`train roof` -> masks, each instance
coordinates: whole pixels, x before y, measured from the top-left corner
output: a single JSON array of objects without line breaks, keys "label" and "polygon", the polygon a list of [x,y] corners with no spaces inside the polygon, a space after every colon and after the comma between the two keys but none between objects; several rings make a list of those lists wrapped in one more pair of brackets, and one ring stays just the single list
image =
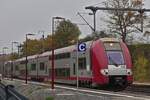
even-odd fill
[{"label": "train roof", "polygon": [[[67,47],[56,49],[55,50],[55,54],[64,53],[76,51],[76,45],[72,45]],[[33,59],[37,57],[45,57],[51,55],[52,52],[50,51],[48,51],[41,54],[38,54],[26,57],[29,59],[27,60],[32,59]],[[103,42],[120,42],[120,40],[116,38],[102,38],[98,39],[101,40]],[[86,48],[89,49],[91,45],[92,41],[85,42],[86,44]],[[24,57],[19,59],[18,59],[14,62],[23,61],[27,58]]]},{"label": "train roof", "polygon": [[[76,45],[72,45],[67,47],[56,49],[55,48],[55,52],[54,50],[55,54],[64,53],[76,51]],[[38,54],[30,56],[27,57],[28,61],[30,59],[33,59],[39,57],[43,57],[51,55],[52,52],[50,51],[48,51],[41,54]],[[16,60],[15,62],[23,61],[26,60],[26,57],[22,57],[22,58]],[[86,48],[89,48],[91,44],[91,41],[85,42],[86,44]]]},{"label": "train roof", "polygon": [[117,38],[100,38],[101,41],[106,42],[119,42],[122,41]]},{"label": "train roof", "polygon": [[12,61],[10,59],[8,62],[7,60],[4,64],[12,63]]},{"label": "train roof", "polygon": [[[55,50],[55,54],[64,53],[76,51],[76,45],[72,45],[67,47],[57,49]],[[51,51],[46,51],[48,52],[45,52],[39,56],[46,56],[51,55]],[[85,42],[86,44],[86,48],[89,48],[91,44],[91,41]]]},{"label": "train roof", "polygon": [[[37,55],[28,56],[27,59],[30,60],[28,59],[33,59],[37,57],[38,57],[38,53]],[[22,61],[26,60],[26,57],[22,57],[22,58],[16,60],[15,62]]]}]

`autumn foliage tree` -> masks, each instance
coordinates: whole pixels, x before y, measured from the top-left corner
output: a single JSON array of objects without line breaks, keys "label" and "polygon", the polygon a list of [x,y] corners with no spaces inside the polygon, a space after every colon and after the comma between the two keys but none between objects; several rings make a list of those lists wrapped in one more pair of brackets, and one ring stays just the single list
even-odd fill
[{"label": "autumn foliage tree", "polygon": [[27,44],[27,55],[30,56],[28,55],[38,54],[42,52],[42,44],[41,46],[42,42],[40,40],[34,39],[35,40],[28,39],[27,41],[23,41],[25,42],[23,43],[21,51],[23,56],[25,56],[26,52],[26,42]]},{"label": "autumn foliage tree", "polygon": [[[56,29],[55,33],[53,37],[55,49],[62,47],[68,46],[72,44],[72,41],[76,42],[78,38],[81,33],[79,29],[76,24],[71,23],[71,21],[67,20],[65,21],[61,21],[57,27],[56,28]],[[52,35],[48,35],[43,41],[43,39],[35,39],[33,40],[29,39],[23,43],[21,51],[22,52],[22,56],[25,56],[26,48],[25,46],[27,42],[27,52],[28,56],[30,55],[39,54],[43,52],[43,48],[45,52],[46,51],[50,51],[52,48]],[[43,42],[44,41],[44,44]]]},{"label": "autumn foliage tree", "polygon": [[61,21],[56,29],[54,37],[55,43],[56,48],[64,47],[72,44],[72,41],[77,41],[78,38],[81,33],[77,25],[72,23],[70,23],[72,22],[68,20],[64,21],[66,20],[62,21]]}]

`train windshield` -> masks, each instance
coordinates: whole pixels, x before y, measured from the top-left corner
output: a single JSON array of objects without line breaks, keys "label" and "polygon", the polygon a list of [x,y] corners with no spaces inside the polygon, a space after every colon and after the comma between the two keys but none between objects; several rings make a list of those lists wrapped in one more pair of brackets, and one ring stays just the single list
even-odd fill
[{"label": "train windshield", "polygon": [[124,64],[124,59],[121,51],[107,51],[107,55],[108,59],[110,65],[120,65]]}]

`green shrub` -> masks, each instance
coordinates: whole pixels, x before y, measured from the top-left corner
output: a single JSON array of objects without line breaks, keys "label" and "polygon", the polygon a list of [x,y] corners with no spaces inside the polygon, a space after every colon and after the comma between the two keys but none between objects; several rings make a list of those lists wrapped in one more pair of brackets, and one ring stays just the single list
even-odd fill
[{"label": "green shrub", "polygon": [[138,56],[137,59],[134,64],[134,77],[135,81],[143,82],[148,80],[148,71],[149,73],[148,68],[148,60],[142,55],[140,56]]},{"label": "green shrub", "polygon": [[136,45],[129,45],[128,48],[129,48],[133,63],[133,70],[134,80],[136,81],[143,82],[147,81],[145,82],[150,82],[150,44],[138,44]]}]

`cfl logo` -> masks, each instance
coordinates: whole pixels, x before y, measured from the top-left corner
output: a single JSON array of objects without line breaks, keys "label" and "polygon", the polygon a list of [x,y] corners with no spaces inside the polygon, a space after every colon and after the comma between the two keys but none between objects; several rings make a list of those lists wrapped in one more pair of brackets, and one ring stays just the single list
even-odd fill
[{"label": "cfl logo", "polygon": [[86,44],[85,43],[81,43],[79,44],[78,45],[78,51],[81,52],[86,51]]}]

